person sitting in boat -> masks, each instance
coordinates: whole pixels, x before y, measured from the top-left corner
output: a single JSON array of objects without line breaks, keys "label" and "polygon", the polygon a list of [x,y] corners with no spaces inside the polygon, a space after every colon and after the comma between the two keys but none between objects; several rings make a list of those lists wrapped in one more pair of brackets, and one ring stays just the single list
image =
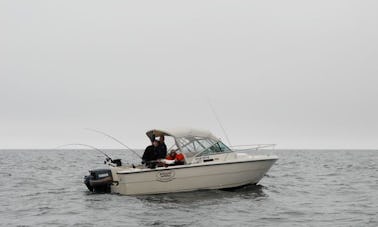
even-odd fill
[{"label": "person sitting in boat", "polygon": [[164,141],[165,139],[163,135],[161,137],[160,135],[159,142],[159,146],[157,148],[157,159],[164,159],[167,155],[167,147]]},{"label": "person sitting in boat", "polygon": [[147,146],[142,157],[142,164],[146,164],[146,166],[150,168],[154,168],[156,165],[156,161],[158,158],[158,151],[159,143],[157,140],[153,140],[151,145]]},{"label": "person sitting in boat", "polygon": [[181,153],[177,153],[177,149],[173,149],[173,151],[172,149],[170,153],[166,158],[166,160],[170,160],[175,161],[171,164],[168,165],[183,165],[185,162],[185,158],[183,154]]}]

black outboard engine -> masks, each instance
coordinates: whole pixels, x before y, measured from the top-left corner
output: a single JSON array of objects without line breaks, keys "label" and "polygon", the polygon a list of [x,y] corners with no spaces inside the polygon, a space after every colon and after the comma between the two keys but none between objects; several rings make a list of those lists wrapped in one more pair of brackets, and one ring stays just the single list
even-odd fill
[{"label": "black outboard engine", "polygon": [[90,175],[84,177],[84,182],[89,190],[92,192],[99,193],[109,193],[110,191],[110,187],[113,182],[112,174],[110,169],[97,169],[93,170],[90,170]]}]

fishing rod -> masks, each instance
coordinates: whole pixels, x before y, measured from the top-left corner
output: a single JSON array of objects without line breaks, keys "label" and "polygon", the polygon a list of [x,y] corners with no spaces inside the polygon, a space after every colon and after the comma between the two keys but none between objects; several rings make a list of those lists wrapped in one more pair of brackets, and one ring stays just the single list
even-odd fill
[{"label": "fishing rod", "polygon": [[83,146],[88,147],[99,152],[107,157],[108,160],[113,161],[112,158],[103,151],[100,149],[91,145],[79,143],[73,143],[71,144],[67,144],[56,147],[59,149],[60,147],[73,146]]},{"label": "fishing rod", "polygon": [[229,145],[231,146],[231,143],[229,138],[219,118],[213,106],[210,101],[209,99],[208,101],[208,105],[209,103],[210,109],[211,109],[213,113],[215,118],[223,132],[226,139]]},{"label": "fishing rod", "polygon": [[98,129],[84,128],[87,130],[101,134],[115,141],[125,147],[129,150],[131,151],[137,156],[142,159],[142,157],[134,150],[130,148],[130,147],[123,143],[121,141],[114,137],[104,132],[97,130]]}]

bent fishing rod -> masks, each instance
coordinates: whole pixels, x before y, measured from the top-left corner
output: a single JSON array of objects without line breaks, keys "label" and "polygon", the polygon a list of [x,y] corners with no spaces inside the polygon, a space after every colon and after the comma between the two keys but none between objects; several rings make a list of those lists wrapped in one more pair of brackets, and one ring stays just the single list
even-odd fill
[{"label": "bent fishing rod", "polygon": [[65,144],[57,147],[59,150],[61,147],[72,146],[84,146],[92,149],[97,151],[106,156],[108,160],[113,161],[113,159],[103,151],[100,149],[94,146],[86,144],[80,143],[73,143],[69,144]]},{"label": "bent fishing rod", "polygon": [[142,159],[142,158],[136,151],[132,149],[128,146],[116,138],[106,133],[96,129],[89,128],[85,128],[85,130],[87,130],[101,134],[115,141],[123,146],[132,152],[137,156]]}]

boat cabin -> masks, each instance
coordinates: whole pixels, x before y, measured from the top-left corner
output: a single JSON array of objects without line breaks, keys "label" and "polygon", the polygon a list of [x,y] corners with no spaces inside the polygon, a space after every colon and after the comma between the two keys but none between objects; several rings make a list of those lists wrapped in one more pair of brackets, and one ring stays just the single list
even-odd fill
[{"label": "boat cabin", "polygon": [[147,132],[146,134],[152,142],[156,137],[164,136],[166,138],[165,142],[167,146],[167,153],[169,154],[170,151],[175,150],[182,153],[185,157],[185,164],[193,164],[202,162],[206,162],[207,159],[212,161],[217,160],[209,158],[209,156],[217,156],[232,152],[232,150],[227,146],[219,139],[214,136],[211,132],[203,130],[184,128],[186,129],[180,129],[162,130],[154,129]]}]

